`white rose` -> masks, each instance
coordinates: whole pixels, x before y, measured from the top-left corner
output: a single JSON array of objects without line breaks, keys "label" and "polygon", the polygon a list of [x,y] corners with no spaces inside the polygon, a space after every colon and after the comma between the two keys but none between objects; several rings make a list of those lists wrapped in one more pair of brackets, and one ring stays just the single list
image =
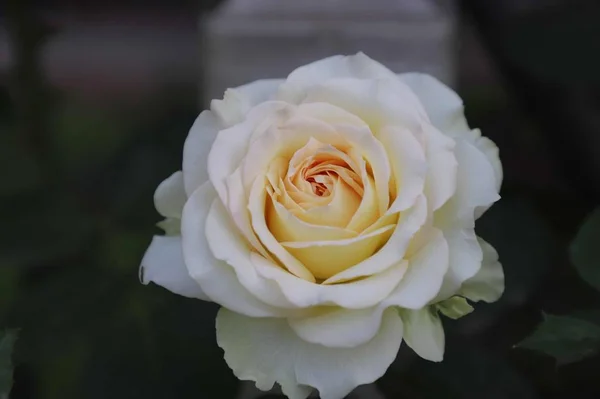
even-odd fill
[{"label": "white rose", "polygon": [[317,388],[322,399],[341,399],[359,385],[371,383],[383,375],[394,359],[403,339],[419,356],[432,361],[442,361],[444,350],[444,334],[439,314],[457,318],[473,310],[467,301],[497,301],[504,288],[504,275],[495,250],[475,235],[474,222],[499,196],[502,172],[496,145],[467,126],[461,99],[450,89],[429,75],[412,73],[397,75],[361,53],[354,56],[335,56],[298,68],[284,80],[263,80],[226,91],[224,99],[212,101],[211,109],[201,113],[192,127],[184,147],[182,169],[161,183],[155,194],[156,209],[167,218],[162,225],[168,235],[155,236],[142,261],[141,273],[144,284],[152,281],[176,293],[221,304],[216,323],[218,345],[224,350],[225,360],[239,379],[255,381],[258,388],[266,391],[278,382],[287,397],[301,399]]}]

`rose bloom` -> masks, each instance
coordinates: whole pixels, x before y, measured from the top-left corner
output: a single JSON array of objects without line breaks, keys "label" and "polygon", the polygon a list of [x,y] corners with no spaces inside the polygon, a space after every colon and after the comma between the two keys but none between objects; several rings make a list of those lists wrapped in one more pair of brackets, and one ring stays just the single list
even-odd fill
[{"label": "rose bloom", "polygon": [[398,75],[361,53],[351,56],[334,56],[300,67],[283,80],[260,80],[228,91],[197,118],[184,145],[182,169],[159,184],[154,197],[156,208],[166,219],[160,223],[167,235],[154,237],[141,263],[142,283],[154,282],[180,295],[218,303],[221,307],[216,320],[217,343],[224,351],[225,361],[239,379],[255,381],[259,390],[270,390],[276,382],[289,398],[304,399],[316,388],[323,399],[341,399],[359,385],[370,383],[382,376],[395,358],[403,341],[422,358],[438,362],[444,358],[444,333],[440,316],[459,318],[473,310],[468,301],[497,301],[504,288],[504,275],[495,250],[474,233],[475,220],[497,200],[503,174],[496,146],[476,129],[469,129],[458,94],[431,76],[415,73]]}]

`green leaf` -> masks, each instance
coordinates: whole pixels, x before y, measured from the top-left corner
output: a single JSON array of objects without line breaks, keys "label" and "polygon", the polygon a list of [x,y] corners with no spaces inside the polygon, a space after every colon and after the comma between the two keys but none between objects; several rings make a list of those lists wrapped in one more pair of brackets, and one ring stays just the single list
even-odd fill
[{"label": "green leaf", "polygon": [[448,317],[452,319],[458,319],[470,313],[475,309],[469,304],[465,298],[459,296],[455,296],[437,304],[437,309],[443,314]]},{"label": "green leaf", "polygon": [[565,316],[545,315],[544,320],[531,335],[518,344],[517,347],[535,350],[544,353],[553,357],[557,360],[558,365],[566,364],[575,362],[596,354],[600,349],[600,326],[586,320],[573,316]]},{"label": "green leaf", "polygon": [[11,355],[14,344],[17,338],[17,330],[8,330],[0,333],[0,399],[7,399],[12,387],[12,364]]},{"label": "green leaf", "polygon": [[589,284],[600,291],[600,207],[589,216],[582,226],[571,244],[570,251],[571,260],[582,278]]}]

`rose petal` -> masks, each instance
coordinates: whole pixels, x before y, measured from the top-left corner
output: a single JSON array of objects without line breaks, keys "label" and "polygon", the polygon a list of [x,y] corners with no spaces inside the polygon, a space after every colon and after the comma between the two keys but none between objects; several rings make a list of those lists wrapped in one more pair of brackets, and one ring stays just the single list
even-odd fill
[{"label": "rose petal", "polygon": [[184,207],[182,221],[182,240],[184,260],[190,276],[199,284],[203,291],[212,301],[239,313],[254,317],[265,317],[281,315],[281,310],[259,300],[241,285],[232,268],[224,262],[219,260],[214,257],[208,245],[205,229],[206,222],[211,205],[216,199],[216,193],[210,182],[206,182],[191,195]]},{"label": "rose petal", "polygon": [[354,145],[354,149],[357,151],[359,156],[364,157],[371,168],[377,194],[377,198],[380,216],[387,211],[389,204],[389,183],[391,176],[390,163],[387,156],[387,153],[381,142],[375,138],[369,129],[365,127],[362,128],[351,125],[334,125],[334,129]]},{"label": "rose petal", "polygon": [[[258,132],[264,133],[267,128],[273,124],[277,124],[281,118],[286,116],[290,107],[287,103],[270,101],[258,105],[248,112],[243,122],[219,131],[208,154],[202,161],[208,165],[208,174],[211,181],[223,203],[227,205],[227,200],[226,180],[240,165],[248,150],[248,146],[252,140],[252,136]],[[184,167],[185,165],[185,149],[184,151]]]},{"label": "rose petal", "polygon": [[357,237],[328,241],[280,242],[282,246],[297,259],[301,261],[307,269],[309,269],[316,278],[325,280],[373,255],[377,249],[387,241],[396,225],[386,225],[374,231]]},{"label": "rose petal", "polygon": [[197,188],[208,179],[208,156],[218,132],[223,128],[222,124],[213,112],[205,109],[197,118],[192,126],[184,144],[183,153],[183,162],[182,167],[185,189],[188,196]]},{"label": "rose petal", "polygon": [[407,344],[421,357],[430,361],[438,362],[443,361],[445,341],[445,336],[441,320],[435,311],[429,307],[417,310],[406,310],[401,312],[402,318],[404,325],[404,338]]},{"label": "rose petal", "polygon": [[458,140],[456,144],[455,152],[457,161],[459,160],[455,195],[441,208],[435,214],[435,225],[443,229],[455,227],[474,227],[475,211],[478,207],[486,207],[492,204],[500,198],[497,191],[494,171],[484,154],[473,145],[463,140]]},{"label": "rose petal", "polygon": [[438,302],[449,298],[457,293],[463,283],[478,273],[481,267],[483,256],[482,249],[472,228],[465,228],[463,229],[448,229],[443,231],[445,237],[449,248],[449,267],[448,271],[444,277],[442,288],[433,302]]},{"label": "rose petal", "polygon": [[262,390],[268,390],[277,382],[281,385],[283,393],[292,399],[305,399],[310,392],[306,387],[313,387],[317,389],[322,399],[340,399],[350,393],[356,386],[373,382],[382,376],[395,358],[402,340],[402,322],[396,311],[392,309],[385,311],[380,329],[376,336],[365,344],[352,348],[331,348],[309,343],[299,338],[285,321],[280,319],[264,319],[244,317],[222,308],[217,317],[217,343],[225,351],[225,360],[236,376],[241,379],[255,381],[258,388]]},{"label": "rose petal", "polygon": [[381,324],[384,311],[383,307],[376,307],[364,309],[345,309],[338,307],[319,307],[313,309],[309,314],[302,317],[288,319],[290,326],[299,337],[308,342],[333,348],[354,347],[365,343],[372,339],[378,332]]},{"label": "rose petal", "polygon": [[392,167],[393,175],[394,191],[396,191],[396,198],[387,211],[388,214],[405,210],[414,204],[418,196],[423,193],[428,166],[424,150],[419,142],[412,133],[405,129],[394,126],[385,126],[379,133],[378,137],[388,154],[388,158]]},{"label": "rose petal", "polygon": [[252,250],[238,232],[224,206],[218,201],[213,201],[206,219],[205,233],[209,249],[216,259],[224,261],[233,268],[240,283],[253,295],[264,302],[280,308],[295,308],[296,306],[288,301],[275,282],[265,279],[256,272],[252,259]]},{"label": "rose petal", "polygon": [[475,129],[472,131],[475,138],[473,143],[486,157],[492,166],[496,180],[496,191],[500,191],[501,186],[503,178],[503,170],[501,162],[499,156],[499,150],[495,143],[487,137],[481,136],[481,132],[479,129]]},{"label": "rose petal", "polygon": [[394,79],[396,77],[394,73],[378,62],[373,60],[360,51],[357,55],[347,56],[337,55],[320,60],[298,68],[291,73],[280,87],[278,94],[278,98],[294,103],[300,103],[304,97],[306,88],[329,80],[335,78],[356,78],[361,79],[384,78]]},{"label": "rose petal", "polygon": [[426,141],[426,153],[428,164],[427,177],[425,183],[425,192],[427,197],[430,210],[434,211],[440,208],[454,195],[457,184],[458,164],[457,160],[460,156],[454,153],[455,144],[453,140],[441,133],[431,125],[425,125],[424,130]]},{"label": "rose petal", "polygon": [[157,211],[163,216],[170,218],[175,218],[180,219],[184,204],[187,199],[183,181],[183,174],[181,171],[177,171],[169,177],[159,184],[154,194],[154,201]]},{"label": "rose petal", "polygon": [[441,231],[432,227],[428,232],[428,239],[425,245],[410,257],[408,271],[398,286],[394,291],[384,302],[389,305],[394,305],[410,309],[420,309],[427,305],[438,293],[442,285],[443,278],[448,269],[449,261],[448,245]]},{"label": "rose petal", "polygon": [[450,134],[458,132],[470,131],[464,113],[464,108],[462,99],[451,89],[434,77],[430,75],[419,73],[404,73],[397,76],[408,86],[409,86],[419,99],[423,105],[433,125],[445,134]]},{"label": "rose petal", "polygon": [[481,268],[477,274],[465,282],[461,288],[460,294],[473,301],[477,301],[494,302],[500,298],[504,290],[504,275],[502,266],[498,260],[498,255],[495,249],[481,238],[479,238],[479,243],[483,251],[483,260]]},{"label": "rose petal", "polygon": [[288,210],[281,204],[269,197],[267,201],[266,217],[269,229],[275,238],[280,242],[290,241],[297,242],[320,240],[333,240],[350,238],[358,235],[356,232],[342,228],[331,226],[324,226],[308,223],[301,220]]},{"label": "rose petal", "polygon": [[146,285],[152,282],[165,288],[172,292],[186,297],[204,300],[210,300],[200,287],[197,282],[192,279],[189,274],[183,259],[181,237],[159,236],[154,236],[152,241],[145,254],[142,260],[140,270],[140,279],[142,283]]},{"label": "rose petal", "polygon": [[242,175],[239,167],[226,179],[227,201],[226,207],[236,227],[240,231],[251,246],[263,256],[269,259],[273,259],[258,238],[251,224],[251,216],[248,207],[248,196],[242,182]]},{"label": "rose petal", "polygon": [[290,302],[301,308],[323,305],[332,306],[336,305],[348,309],[361,309],[375,306],[388,296],[395,288],[403,277],[407,269],[407,261],[400,261],[381,272],[362,279],[342,284],[328,285],[312,283],[301,279],[274,265],[257,254],[253,254],[252,259],[258,273],[267,279],[275,281],[279,286],[282,292]]},{"label": "rose petal", "polygon": [[331,277],[323,282],[323,284],[333,284],[366,276],[373,275],[380,272],[397,263],[403,259],[411,241],[416,233],[426,221],[427,213],[427,203],[424,197],[420,196],[413,207],[407,210],[402,213],[392,234],[386,243],[374,255],[351,267]]},{"label": "rose petal", "polygon": [[464,114],[464,108],[462,99],[450,88],[432,76],[418,73],[399,74],[400,79],[410,87],[422,103],[434,126],[445,134],[457,139],[464,139],[473,144],[484,153],[494,169],[496,178],[496,188],[499,192],[503,176],[502,167],[498,155],[498,149],[492,141],[482,136],[478,129],[470,130]]},{"label": "rose petal", "polygon": [[225,90],[223,100],[211,100],[211,109],[221,120],[225,128],[241,122],[250,109],[256,105],[269,100],[275,95],[280,84],[285,81],[282,79],[266,79],[255,81],[251,83],[234,88]]},{"label": "rose petal", "polygon": [[256,136],[245,154],[243,165],[243,181],[246,188],[250,187],[258,176],[266,174],[270,163],[277,158],[291,159],[295,152],[305,146],[311,138],[330,145],[343,147],[348,145],[347,140],[328,124],[313,118],[303,116],[299,111],[288,107],[288,117],[276,126],[272,126],[262,134]]},{"label": "rose petal", "polygon": [[279,260],[284,267],[292,274],[308,281],[314,282],[315,279],[311,272],[297,259],[286,250],[277,240],[269,229],[266,222],[265,207],[267,198],[267,191],[265,185],[265,179],[257,178],[251,190],[248,207],[251,217],[252,228],[258,238],[264,247]]},{"label": "rose petal", "polygon": [[422,122],[429,123],[426,113],[418,99],[410,89],[396,77],[385,79],[367,79],[335,78],[311,87],[306,90],[306,97],[302,103],[320,103],[338,107],[360,118],[367,124],[374,135],[378,136],[380,130],[385,126],[399,126],[414,131],[419,130]]}]

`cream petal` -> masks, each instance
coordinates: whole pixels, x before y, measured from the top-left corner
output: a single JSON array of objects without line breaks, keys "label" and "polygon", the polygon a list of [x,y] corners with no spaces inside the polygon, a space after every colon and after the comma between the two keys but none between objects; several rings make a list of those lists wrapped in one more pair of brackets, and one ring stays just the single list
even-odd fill
[{"label": "cream petal", "polygon": [[251,217],[251,221],[253,230],[260,241],[269,252],[274,255],[289,272],[301,278],[311,282],[316,281],[311,272],[297,259],[288,252],[277,240],[267,226],[265,211],[265,207],[267,199],[267,191],[265,187],[265,178],[258,177],[255,181],[251,189],[248,207]]},{"label": "cream petal", "polygon": [[438,302],[449,298],[457,293],[463,283],[478,273],[481,267],[483,256],[482,250],[474,230],[471,228],[464,228],[460,229],[448,229],[443,231],[445,237],[449,248],[449,267],[448,271],[444,277],[442,288],[433,302]]},{"label": "cream petal", "polygon": [[329,306],[338,306],[349,309],[360,309],[372,307],[378,304],[392,292],[404,275],[407,269],[407,261],[401,261],[374,275],[344,284],[325,285],[312,283],[301,279],[274,265],[258,255],[253,255],[254,264],[259,274],[268,279],[275,281],[280,287],[282,292],[290,302],[301,308],[324,305]]},{"label": "cream petal", "polygon": [[434,77],[430,75],[419,73],[404,73],[397,76],[416,94],[424,107],[433,125],[445,134],[451,134],[455,132],[464,132],[470,130],[464,115],[464,108],[462,99],[450,88]]},{"label": "cream petal", "polygon": [[449,254],[448,245],[441,231],[432,227],[427,233],[429,237],[426,244],[410,257],[409,262],[408,271],[394,292],[383,302],[388,305],[394,305],[410,309],[420,309],[427,305],[437,295],[441,288],[443,279],[449,267]]},{"label": "cream petal", "polygon": [[289,325],[299,337],[308,342],[332,348],[350,348],[366,343],[376,335],[380,328],[384,311],[383,307],[377,307],[362,309],[346,309],[338,307],[319,307],[311,309],[308,314],[301,317],[288,319]]},{"label": "cream petal", "polygon": [[403,211],[414,204],[418,196],[423,193],[428,168],[427,161],[423,147],[411,132],[405,129],[394,126],[385,126],[379,133],[379,139],[387,151],[393,173],[393,179],[395,186],[396,198],[387,211],[388,214]]},{"label": "cream petal", "polygon": [[385,149],[381,142],[374,137],[370,130],[366,127],[361,128],[351,125],[334,125],[335,130],[352,143],[361,156],[365,158],[371,167],[377,195],[379,211],[382,216],[387,211],[389,204],[389,183],[391,176],[390,163]]},{"label": "cream petal", "polygon": [[258,176],[264,175],[273,159],[279,157],[290,159],[296,151],[306,145],[311,138],[336,146],[347,145],[347,141],[328,124],[313,118],[304,117],[295,111],[290,111],[289,118],[277,126],[268,129],[251,143],[245,156],[243,164],[243,181],[246,188],[250,187]]},{"label": "cream petal", "polygon": [[475,210],[479,207],[486,207],[492,204],[500,198],[496,189],[494,170],[482,152],[473,145],[463,140],[459,140],[456,144],[455,152],[456,158],[459,162],[458,167],[456,191],[454,196],[441,208],[435,214],[435,225],[443,229],[450,227],[474,227]]},{"label": "cream petal", "polygon": [[241,172],[238,167],[226,180],[226,192],[228,200],[226,206],[232,219],[236,226],[251,246],[263,256],[271,260],[272,258],[258,238],[251,224],[251,216],[248,207],[248,198],[243,186]]},{"label": "cream petal", "polygon": [[417,310],[403,310],[401,314],[404,325],[404,338],[407,344],[421,357],[430,361],[439,362],[443,360],[445,343],[445,335],[441,321],[435,310],[429,307]]},{"label": "cream petal", "polygon": [[[226,184],[227,177],[231,175],[240,165],[247,152],[253,136],[257,132],[264,132],[267,126],[278,123],[289,111],[290,105],[281,102],[269,101],[260,104],[249,111],[243,122],[219,131],[207,157],[203,157],[203,162],[208,164],[208,175],[219,196],[224,204],[228,204]],[[184,179],[186,174],[185,163],[185,148],[184,151]]]},{"label": "cream petal", "polygon": [[335,78],[309,88],[304,103],[321,103],[333,105],[359,117],[367,124],[376,137],[383,126],[394,125],[406,128],[412,131],[419,130],[422,122],[429,123],[426,113],[419,101],[412,91],[398,79],[394,78],[388,79],[373,79],[367,80],[344,78]]},{"label": "cream petal", "polygon": [[223,127],[217,116],[213,112],[206,110],[199,115],[192,126],[184,144],[182,168],[185,190],[188,196],[197,188],[208,179],[208,156],[216,137],[218,133]]},{"label": "cream petal", "polygon": [[317,119],[332,125],[351,125],[360,128],[368,128],[368,125],[360,117],[330,103],[311,102],[309,103],[303,103],[298,105],[298,109],[301,114]]},{"label": "cream petal", "polygon": [[182,225],[182,243],[184,260],[190,276],[199,284],[203,292],[213,301],[227,308],[242,314],[253,317],[268,317],[281,315],[281,310],[259,300],[241,285],[232,268],[224,262],[219,260],[214,257],[209,247],[205,231],[206,222],[211,205],[216,199],[216,193],[209,181],[202,185],[190,196],[183,210]]},{"label": "cream petal", "polygon": [[294,103],[300,103],[305,95],[308,87],[327,81],[334,78],[353,78],[366,79],[381,78],[396,79],[395,74],[378,62],[373,60],[360,51],[357,55],[347,56],[337,55],[320,60],[298,68],[291,73],[280,87],[277,98]]},{"label": "cream petal", "polygon": [[422,103],[434,126],[445,134],[457,139],[462,139],[472,143],[485,154],[494,169],[496,178],[496,188],[499,192],[503,176],[502,167],[498,155],[498,149],[494,143],[487,138],[481,136],[481,132],[477,129],[471,130],[468,125],[464,113],[463,101],[453,90],[432,76],[418,73],[399,74],[400,79],[410,87]]},{"label": "cream petal", "polygon": [[483,260],[481,268],[477,274],[462,284],[460,294],[473,301],[478,301],[493,302],[499,299],[504,291],[504,275],[502,266],[498,260],[498,255],[495,249],[481,238],[478,238],[479,242],[483,251]]},{"label": "cream petal", "polygon": [[395,226],[393,225],[387,225],[367,234],[356,237],[331,241],[281,242],[281,245],[291,253],[295,258],[299,260],[311,271],[315,278],[325,280],[373,255],[377,249],[386,242]]},{"label": "cream petal", "polygon": [[403,259],[413,237],[425,222],[427,217],[427,203],[425,197],[421,195],[417,200],[415,205],[402,213],[392,234],[386,243],[372,256],[357,264],[339,273],[324,281],[323,284],[333,284],[379,273]]},{"label": "cream petal", "polygon": [[473,129],[470,135],[467,136],[467,140],[484,154],[494,170],[496,185],[496,191],[499,192],[500,190],[503,178],[503,170],[499,155],[499,150],[495,143],[487,137],[481,136],[481,131],[478,129]]},{"label": "cream petal", "polygon": [[[358,194],[342,181],[338,181],[332,194],[329,203],[325,205],[312,206],[301,212],[293,212],[297,217],[307,223],[310,223],[314,225],[329,226],[342,229],[350,223],[361,202]],[[347,229],[350,235],[351,230]],[[319,240],[317,237],[312,240]],[[355,231],[352,236],[356,235]]]},{"label": "cream petal", "polygon": [[379,208],[377,198],[377,194],[374,180],[367,172],[363,161],[362,170],[363,196],[358,208],[350,221],[345,228],[358,232],[362,232],[370,226],[372,226],[379,218]]},{"label": "cream petal", "polygon": [[321,399],[339,399],[345,397],[357,386],[373,382],[384,374],[397,355],[402,339],[402,321],[395,310],[390,309],[384,313],[379,331],[369,342],[353,348],[330,348],[304,341],[297,336],[285,320],[269,318],[248,318],[229,311],[221,308],[217,317],[216,327],[218,345],[224,350],[226,362],[240,380],[253,380],[260,390],[270,390],[276,381],[281,385],[283,393],[292,399],[305,399],[310,393],[306,386],[318,389]]},{"label": "cream petal", "polygon": [[[240,283],[253,295],[262,301],[276,307],[289,309],[295,307],[281,292],[280,288],[275,282],[265,279],[257,273],[253,264],[252,255],[255,254],[240,235],[222,203],[217,200],[212,203],[206,221],[205,234],[209,249],[215,258],[225,262],[233,268]],[[266,263],[271,261],[265,259]]]},{"label": "cream petal", "polygon": [[434,211],[440,208],[454,195],[457,185],[458,163],[459,155],[454,153],[455,143],[451,138],[445,136],[431,125],[424,125],[424,131],[427,143],[426,146],[426,153],[428,164],[427,177],[425,183],[425,190],[431,210]]},{"label": "cream petal", "polygon": [[221,120],[224,126],[228,127],[241,122],[252,107],[263,102],[270,100],[276,93],[280,84],[285,81],[282,79],[265,79],[255,81],[251,83],[231,89],[226,89],[223,100],[215,100],[211,101],[211,109]]},{"label": "cream petal", "polygon": [[159,236],[154,236],[152,241],[145,254],[142,260],[140,270],[140,281],[146,285],[152,282],[165,288],[172,292],[186,297],[199,299],[208,301],[210,300],[200,287],[197,282],[192,279],[189,274],[183,259],[182,250],[182,242],[181,237]]},{"label": "cream petal", "polygon": [[154,194],[154,201],[157,211],[163,216],[169,218],[175,218],[180,219],[184,204],[187,199],[183,181],[183,174],[181,171],[177,171],[169,177],[159,184]]},{"label": "cream petal", "polygon": [[302,220],[289,211],[281,204],[271,198],[267,200],[267,208],[266,210],[267,224],[274,237],[280,242],[290,241],[297,242],[320,240],[332,240],[352,238],[358,235],[356,232],[342,228],[333,226],[325,226],[308,223]]}]

